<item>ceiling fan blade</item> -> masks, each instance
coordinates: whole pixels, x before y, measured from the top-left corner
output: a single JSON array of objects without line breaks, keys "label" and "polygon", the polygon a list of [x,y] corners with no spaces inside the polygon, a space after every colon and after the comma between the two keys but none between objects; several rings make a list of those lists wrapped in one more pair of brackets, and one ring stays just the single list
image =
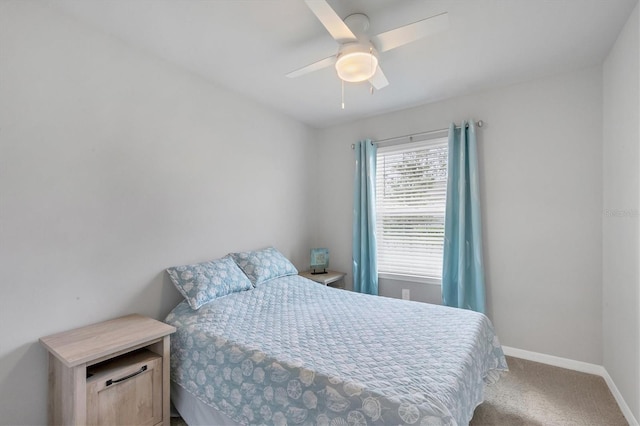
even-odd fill
[{"label": "ceiling fan blade", "polygon": [[337,60],[336,56],[331,56],[318,61],[308,65],[304,67],[286,74],[286,77],[291,78],[295,78],[305,74],[313,72],[320,69],[328,67],[334,64]]},{"label": "ceiling fan blade", "polygon": [[342,43],[349,41],[355,41],[358,39],[349,28],[325,0],[305,0],[307,5],[320,21],[331,35],[337,42]]},{"label": "ceiling fan blade", "polygon": [[438,32],[448,29],[449,25],[448,12],[444,13],[427,18],[374,36],[373,40],[377,47],[379,52],[384,52],[392,49],[412,42]]},{"label": "ceiling fan blade", "polygon": [[374,75],[368,80],[371,84],[376,90],[380,90],[390,84],[389,83],[380,66],[378,66]]}]

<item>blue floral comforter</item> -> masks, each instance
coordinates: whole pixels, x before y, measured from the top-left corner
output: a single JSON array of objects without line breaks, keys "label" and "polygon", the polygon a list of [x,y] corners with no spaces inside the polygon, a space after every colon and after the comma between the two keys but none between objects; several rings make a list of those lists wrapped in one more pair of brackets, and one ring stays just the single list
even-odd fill
[{"label": "blue floral comforter", "polygon": [[165,320],[178,329],[171,339],[171,379],[207,404],[223,412],[235,421],[246,424],[303,425],[328,425],[332,426],[378,424],[441,425],[467,425],[473,414],[475,407],[483,401],[485,383],[497,380],[500,371],[508,369],[502,350],[488,317],[474,312],[440,306],[365,295],[326,287],[298,276],[288,276],[267,282],[251,290],[239,292],[214,300],[194,312],[185,301],[180,303]]}]

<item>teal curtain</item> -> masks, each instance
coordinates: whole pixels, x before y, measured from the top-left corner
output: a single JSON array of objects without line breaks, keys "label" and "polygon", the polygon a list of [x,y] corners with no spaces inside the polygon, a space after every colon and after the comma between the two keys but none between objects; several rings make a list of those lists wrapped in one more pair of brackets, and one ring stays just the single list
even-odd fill
[{"label": "teal curtain", "polygon": [[354,147],[355,153],[355,168],[353,214],[353,290],[362,293],[377,295],[378,291],[377,262],[375,228],[376,224],[375,215],[375,192],[376,170],[376,159],[377,147],[369,139],[356,143]]},{"label": "teal curtain", "polygon": [[477,148],[475,122],[462,122],[460,128],[451,123],[449,130],[448,153],[448,173],[442,282],[442,297],[444,305],[472,310],[485,313],[485,291],[479,190]]}]

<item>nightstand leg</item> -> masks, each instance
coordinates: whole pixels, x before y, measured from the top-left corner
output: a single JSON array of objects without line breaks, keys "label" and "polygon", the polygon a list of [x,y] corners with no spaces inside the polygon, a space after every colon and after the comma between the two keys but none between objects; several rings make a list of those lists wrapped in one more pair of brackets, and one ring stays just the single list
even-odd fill
[{"label": "nightstand leg", "polygon": [[66,366],[53,355],[49,352],[49,356],[48,425],[86,425],[86,367],[84,364],[70,368]]},{"label": "nightstand leg", "polygon": [[163,422],[164,426],[170,426],[170,350],[170,337],[168,334],[160,341],[148,347],[148,349],[162,357],[162,390],[163,412]]}]

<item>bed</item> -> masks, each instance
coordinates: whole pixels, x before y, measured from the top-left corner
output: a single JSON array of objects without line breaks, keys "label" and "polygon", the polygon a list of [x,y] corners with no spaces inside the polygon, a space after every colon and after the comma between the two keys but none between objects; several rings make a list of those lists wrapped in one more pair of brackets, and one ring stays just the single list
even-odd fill
[{"label": "bed", "polygon": [[385,424],[428,425],[467,425],[475,409],[483,400],[485,384],[495,382],[507,367],[501,346],[487,317],[475,312],[417,302],[365,295],[324,286],[297,275],[288,274],[215,298],[194,309],[186,299],[175,307],[165,320],[178,329],[171,339],[171,363],[172,401],[188,425],[204,424],[345,425]]}]

